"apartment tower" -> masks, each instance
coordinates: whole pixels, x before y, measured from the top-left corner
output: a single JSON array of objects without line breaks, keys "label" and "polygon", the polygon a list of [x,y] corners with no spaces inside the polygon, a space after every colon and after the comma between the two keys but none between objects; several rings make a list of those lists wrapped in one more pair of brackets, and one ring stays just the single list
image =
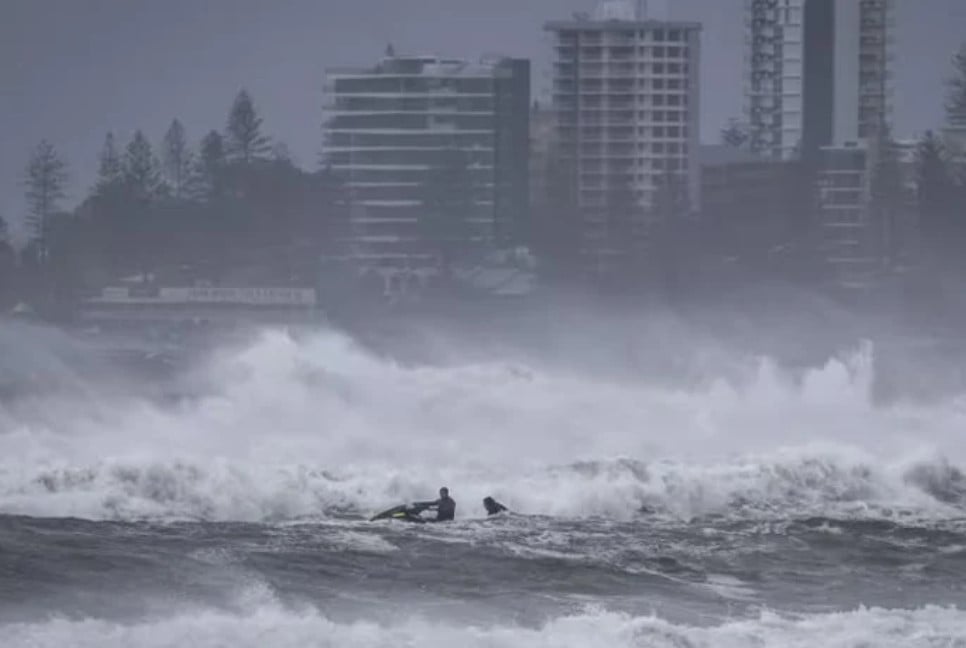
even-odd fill
[{"label": "apartment tower", "polygon": [[351,204],[353,258],[363,266],[382,268],[416,268],[432,263],[433,256],[425,242],[426,230],[420,222],[426,212],[426,187],[433,183],[432,175],[456,152],[471,178],[472,213],[452,215],[471,222],[478,242],[487,245],[511,244],[523,234],[529,210],[529,149],[530,63],[524,59],[497,58],[474,62],[428,56],[398,56],[390,47],[381,61],[370,68],[328,68],[326,75],[326,118],[324,128],[324,163],[344,181]]},{"label": "apartment tower", "polygon": [[750,144],[753,151],[774,159],[790,159],[800,153],[812,155],[822,148],[873,139],[891,119],[892,77],[890,71],[894,38],[894,0],[745,0],[746,33],[745,78],[746,116],[750,130]]},{"label": "apartment tower", "polygon": [[[615,0],[601,1],[593,14],[576,14],[571,20],[547,22],[545,29],[550,33],[553,47],[553,107],[556,118],[556,140],[561,152],[571,163],[575,192],[584,228],[583,249],[593,263],[606,255],[608,213],[616,195],[645,221],[660,208],[661,193],[672,183],[682,195],[682,203],[697,204],[698,183],[697,152],[699,140],[699,94],[700,24],[668,21],[652,0],[650,15],[645,3]],[[676,211],[686,211],[687,205],[681,204]]]}]

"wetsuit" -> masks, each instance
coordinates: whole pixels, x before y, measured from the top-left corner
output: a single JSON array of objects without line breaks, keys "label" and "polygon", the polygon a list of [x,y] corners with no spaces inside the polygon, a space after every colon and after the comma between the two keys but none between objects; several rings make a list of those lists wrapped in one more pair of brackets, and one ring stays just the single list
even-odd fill
[{"label": "wetsuit", "polygon": [[485,509],[487,512],[488,516],[495,515],[508,510],[505,506],[495,500],[491,497],[486,497],[483,501]]},{"label": "wetsuit", "polygon": [[456,505],[454,500],[451,497],[447,496],[436,501],[437,516],[435,521],[450,521],[455,519],[455,509]]}]

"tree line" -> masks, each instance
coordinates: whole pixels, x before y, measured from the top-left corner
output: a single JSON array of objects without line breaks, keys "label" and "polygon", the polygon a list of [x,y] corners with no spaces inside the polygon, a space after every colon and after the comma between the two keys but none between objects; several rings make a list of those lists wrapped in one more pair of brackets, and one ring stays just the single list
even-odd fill
[{"label": "tree line", "polygon": [[8,304],[14,298],[26,299],[45,307],[68,306],[72,300],[118,277],[137,275],[143,280],[180,278],[222,280],[243,269],[268,281],[292,281],[314,273],[319,254],[345,238],[347,214],[342,186],[326,168],[310,173],[296,166],[282,143],[274,143],[263,131],[263,123],[248,92],[242,89],[233,101],[223,130],[211,130],[192,146],[181,120],[174,119],[156,148],[140,129],[123,145],[108,131],[98,159],[97,180],[77,207],[69,212],[62,209],[70,174],[66,163],[47,140],[40,142],[27,164],[23,180],[28,241],[20,256],[19,270],[11,270],[14,256],[5,227],[0,232],[0,298]]},{"label": "tree line", "polygon": [[[268,137],[250,94],[243,89],[233,100],[223,130],[211,130],[193,144],[180,120],[174,118],[157,147],[139,130],[123,143],[108,131],[97,161],[97,179],[75,210],[62,210],[71,171],[50,142],[40,141],[25,168],[23,181],[29,242],[18,256],[12,248],[5,223],[0,218],[0,307],[25,296],[45,304],[67,304],[88,291],[124,276],[192,279],[315,282],[320,254],[346,255],[352,236],[352,195],[329,168],[309,172],[295,165],[283,144]],[[537,254],[544,277],[562,283],[579,283],[588,276],[608,277],[623,289],[649,278],[671,295],[705,258],[729,255],[728,238],[691,205],[681,170],[665,159],[651,206],[640,207],[631,183],[618,181],[607,187],[595,218],[589,223],[577,193],[575,155],[556,142],[534,169],[541,180],[522,240]],[[966,45],[956,56],[946,99],[947,134],[928,132],[916,148],[914,192],[908,192],[898,146],[886,129],[876,141],[870,209],[880,226],[879,254],[885,264],[895,264],[907,252],[900,222],[913,209],[920,243],[919,256],[938,271],[959,276],[966,273],[966,150]],[[474,217],[479,199],[467,153],[454,146],[441,152],[422,187],[422,207],[415,234],[446,275],[461,261],[479,256],[491,242]],[[815,232],[810,227],[816,208],[817,169],[803,158],[789,165],[787,184],[782,184],[783,209],[774,235],[740,244],[758,246],[754,253],[764,258],[777,249],[792,259],[793,273],[815,280]],[[722,132],[723,142],[736,147],[747,146],[747,131],[733,119]]]}]

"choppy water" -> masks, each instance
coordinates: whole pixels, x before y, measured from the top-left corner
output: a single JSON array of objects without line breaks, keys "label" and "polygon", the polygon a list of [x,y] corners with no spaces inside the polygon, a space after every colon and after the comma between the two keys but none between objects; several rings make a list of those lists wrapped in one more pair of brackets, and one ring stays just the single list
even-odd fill
[{"label": "choppy water", "polygon": [[[49,348],[36,350],[60,358],[67,388],[31,393],[0,405],[0,635],[3,646],[674,646],[966,646],[966,434],[966,412],[958,398],[875,405],[872,396],[875,348],[863,345],[795,374],[766,359],[736,359],[743,370],[679,385],[511,357],[403,364],[365,351],[351,339],[329,331],[301,337],[270,330],[250,343],[201,359],[178,386],[185,398],[158,400],[133,385],[87,373]],[[393,504],[432,497],[439,485],[448,485],[457,502],[457,521],[437,526],[364,521],[369,514]],[[491,494],[514,510],[512,515],[486,518],[480,501]]]}]

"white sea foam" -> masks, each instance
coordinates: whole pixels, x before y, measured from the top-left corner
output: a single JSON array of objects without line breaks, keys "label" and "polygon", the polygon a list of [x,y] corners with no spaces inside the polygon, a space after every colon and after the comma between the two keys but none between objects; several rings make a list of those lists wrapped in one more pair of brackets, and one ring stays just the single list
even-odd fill
[{"label": "white sea foam", "polygon": [[887,515],[906,511],[935,516],[958,514],[966,491],[966,480],[958,469],[966,456],[962,425],[966,417],[954,402],[921,408],[873,406],[870,395],[873,354],[869,347],[830,361],[797,379],[765,360],[741,383],[709,380],[704,387],[675,389],[624,379],[620,381],[498,361],[450,366],[405,366],[368,354],[343,335],[327,332],[302,340],[271,330],[247,348],[226,351],[197,373],[212,390],[193,401],[166,408],[132,396],[53,397],[0,414],[0,512],[94,518],[183,518],[284,521],[345,509],[368,513],[395,503],[431,497],[442,483],[451,487],[462,516],[482,516],[481,498],[491,494],[517,511],[538,515],[629,517],[645,506],[685,518],[712,513]]},{"label": "white sea foam", "polygon": [[79,621],[52,619],[45,622],[0,626],[5,646],[12,648],[43,648],[47,647],[104,648],[137,646],[143,648],[245,646],[371,648],[407,646],[420,647],[553,648],[679,648],[686,646],[693,648],[811,648],[818,643],[829,648],[872,646],[879,648],[930,648],[966,645],[966,612],[953,608],[929,607],[916,610],[863,609],[833,614],[794,616],[766,613],[759,617],[702,627],[674,624],[656,617],[640,617],[590,610],[582,614],[551,619],[539,628],[508,626],[479,627],[435,624],[414,616],[391,626],[369,622],[335,623],[313,609],[292,611],[273,604],[262,604],[243,614],[204,611],[136,623],[122,624],[94,619]]}]

